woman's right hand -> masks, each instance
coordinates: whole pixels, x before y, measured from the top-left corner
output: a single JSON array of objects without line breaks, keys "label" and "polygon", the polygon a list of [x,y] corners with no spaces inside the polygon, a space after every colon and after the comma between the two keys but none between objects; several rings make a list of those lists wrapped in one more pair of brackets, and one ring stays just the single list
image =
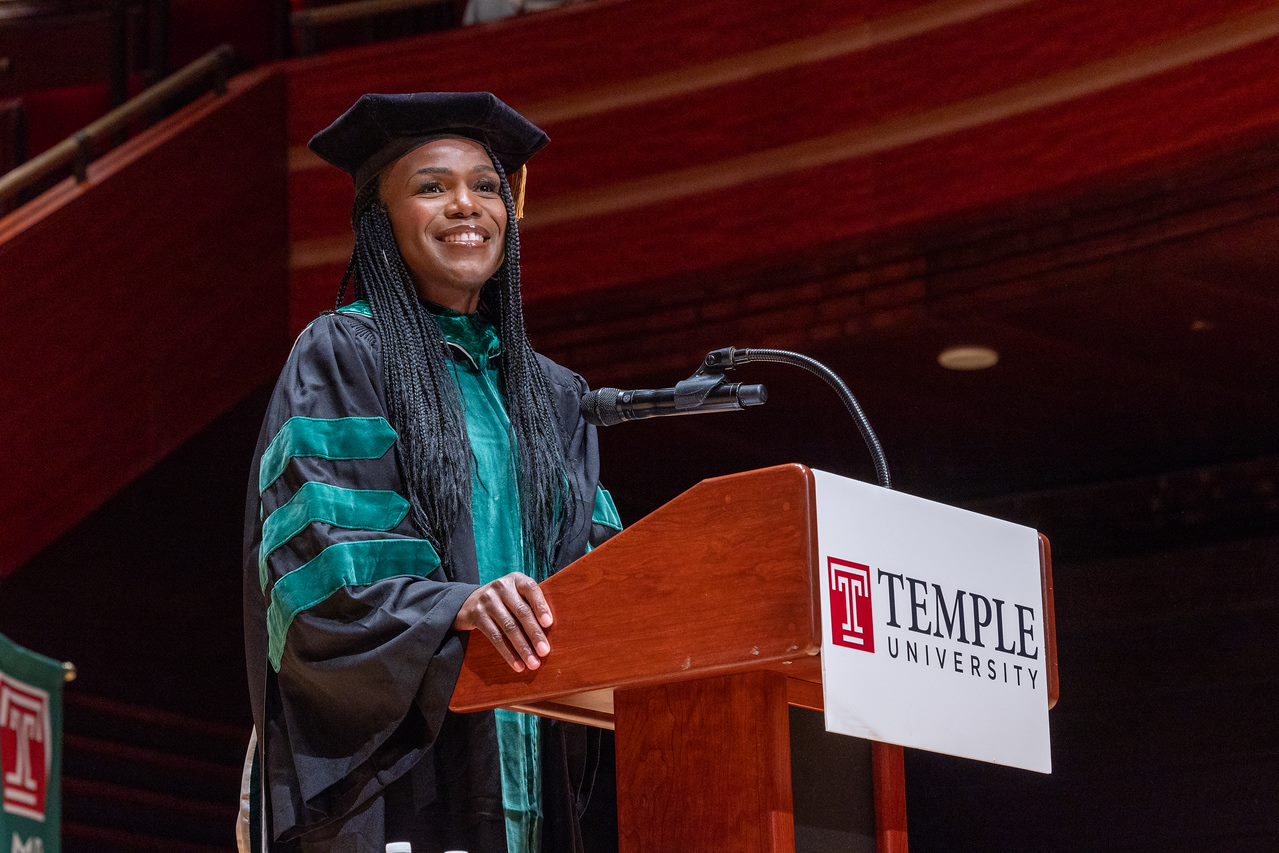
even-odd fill
[{"label": "woman's right hand", "polygon": [[515,571],[478,588],[465,600],[452,625],[457,630],[478,630],[488,638],[511,667],[517,672],[541,667],[541,659],[550,654],[551,648],[543,629],[552,626],[553,616],[538,584],[529,576]]}]

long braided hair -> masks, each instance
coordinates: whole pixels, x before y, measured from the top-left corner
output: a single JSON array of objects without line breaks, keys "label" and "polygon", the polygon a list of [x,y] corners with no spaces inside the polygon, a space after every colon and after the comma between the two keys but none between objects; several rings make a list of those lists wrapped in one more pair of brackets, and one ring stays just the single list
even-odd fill
[{"label": "long braided hair", "polygon": [[[395,450],[408,489],[413,523],[438,551],[450,577],[449,538],[460,512],[471,507],[471,453],[459,389],[449,367],[451,356],[440,329],[420,299],[396,242],[388,213],[378,196],[379,181],[372,180],[359,191],[352,211],[356,244],[340,287],[336,304],[342,306],[349,282],[354,281],[356,296],[367,300],[380,333],[384,387],[390,419],[399,436]],[[526,570],[539,581],[547,577],[564,529],[572,526],[576,492],[565,461],[557,419],[552,414],[554,393],[528,341],[523,314],[520,272],[520,244],[514,199],[503,167],[486,147],[500,180],[500,195],[508,212],[503,263],[481,292],[481,310],[494,319],[502,345],[499,370],[519,462],[518,483]]]}]

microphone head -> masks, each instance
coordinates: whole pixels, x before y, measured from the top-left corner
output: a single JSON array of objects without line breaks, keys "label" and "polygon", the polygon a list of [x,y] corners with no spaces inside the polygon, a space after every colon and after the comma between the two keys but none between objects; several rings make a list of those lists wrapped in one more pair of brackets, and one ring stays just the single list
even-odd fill
[{"label": "microphone head", "polygon": [[597,426],[609,426],[621,423],[624,419],[617,406],[617,400],[621,392],[615,388],[601,388],[585,393],[582,398],[580,408],[582,414],[587,421]]},{"label": "microphone head", "polygon": [[757,406],[765,404],[768,399],[768,395],[766,387],[761,384],[739,385],[738,394],[738,402],[743,408]]}]

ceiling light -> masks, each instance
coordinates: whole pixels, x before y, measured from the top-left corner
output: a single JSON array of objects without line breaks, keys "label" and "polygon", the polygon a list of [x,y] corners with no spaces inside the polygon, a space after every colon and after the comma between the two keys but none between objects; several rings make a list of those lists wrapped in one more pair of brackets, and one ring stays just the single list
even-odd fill
[{"label": "ceiling light", "polygon": [[939,354],[937,359],[939,364],[946,369],[961,371],[970,371],[986,369],[994,366],[998,362],[999,356],[994,349],[982,346],[957,346],[947,348]]}]

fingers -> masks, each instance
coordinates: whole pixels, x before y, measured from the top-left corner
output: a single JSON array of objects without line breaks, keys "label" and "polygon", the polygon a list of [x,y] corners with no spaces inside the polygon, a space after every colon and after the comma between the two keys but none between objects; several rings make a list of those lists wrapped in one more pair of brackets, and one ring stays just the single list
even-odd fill
[{"label": "fingers", "polygon": [[[529,602],[534,596],[541,599],[541,592],[535,581],[525,575],[517,574],[500,579],[511,583],[499,582],[498,589],[507,610],[517,618],[522,635],[533,647],[539,657],[550,653],[550,645],[534,612],[536,605]],[[536,668],[540,660],[529,661],[530,668]]]},{"label": "fingers", "polygon": [[553,623],[553,615],[548,603],[543,595],[541,587],[532,578],[520,573],[512,575],[515,580],[516,585],[524,599],[528,602],[536,616],[541,627],[550,627]]},{"label": "fingers", "polygon": [[516,672],[523,672],[525,668],[518,657],[514,654],[505,639],[503,630],[485,612],[480,612],[477,617],[475,630],[479,631],[487,637],[509,666]]},{"label": "fingers", "polygon": [[540,588],[532,578],[520,573],[512,573],[480,588],[465,602],[456,622],[459,628],[470,626],[484,634],[516,672],[540,668],[542,657],[550,653],[551,647],[543,628],[552,625],[553,616]]}]

